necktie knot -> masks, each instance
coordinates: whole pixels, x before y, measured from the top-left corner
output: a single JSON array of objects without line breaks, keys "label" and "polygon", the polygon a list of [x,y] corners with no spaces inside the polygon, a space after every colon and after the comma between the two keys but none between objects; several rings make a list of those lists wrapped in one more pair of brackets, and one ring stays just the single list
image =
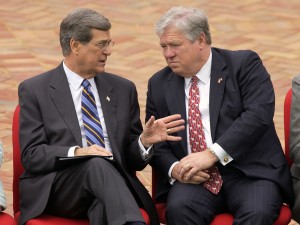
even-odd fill
[{"label": "necktie knot", "polygon": [[90,84],[91,85],[89,81],[85,79],[84,79],[81,85],[85,88],[88,89],[89,89]]},{"label": "necktie knot", "polygon": [[199,78],[197,76],[193,76],[191,80],[191,84],[193,85],[197,85]]}]

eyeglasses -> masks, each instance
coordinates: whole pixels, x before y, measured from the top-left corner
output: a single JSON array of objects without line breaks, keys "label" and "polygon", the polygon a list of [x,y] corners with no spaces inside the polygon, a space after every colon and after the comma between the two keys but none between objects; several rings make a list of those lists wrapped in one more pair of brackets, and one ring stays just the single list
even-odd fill
[{"label": "eyeglasses", "polygon": [[103,51],[109,49],[107,48],[112,48],[114,44],[115,43],[111,40],[104,40],[102,41],[101,41],[95,44]]}]

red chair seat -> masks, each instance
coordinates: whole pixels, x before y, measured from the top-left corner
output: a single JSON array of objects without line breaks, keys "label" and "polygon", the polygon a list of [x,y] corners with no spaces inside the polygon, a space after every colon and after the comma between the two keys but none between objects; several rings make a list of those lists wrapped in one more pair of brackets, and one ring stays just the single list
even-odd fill
[{"label": "red chair seat", "polygon": [[[59,225],[88,225],[90,224],[88,220],[86,219],[72,219],[60,217],[44,214],[42,214],[42,215],[36,218],[30,220],[25,224],[28,225],[50,225],[54,224]],[[142,215],[145,220],[146,224],[148,225],[150,224],[150,220],[148,215],[146,211],[145,210],[140,208],[141,212]],[[19,212],[15,214],[15,220],[17,221],[19,220],[20,212]],[[15,222],[14,224],[10,224],[8,222],[7,225],[15,225]],[[3,222],[1,220],[1,216],[0,218],[0,222]],[[4,224],[6,225],[7,224],[5,223],[3,223]]]},{"label": "red chair seat", "polygon": [[[288,225],[291,220],[291,212],[288,206],[284,204],[281,209],[280,214],[276,221],[275,221],[274,225]],[[219,214],[215,216],[214,220],[212,221],[210,225],[232,225],[234,219],[232,215],[228,213],[222,213],[224,214]],[[155,202],[157,212],[158,214],[159,220],[161,224],[166,224],[166,220],[165,216],[166,210],[166,205],[165,203],[161,203]],[[152,171],[152,197],[154,201],[155,201],[156,191],[155,193],[157,182],[157,173],[153,168]]]},{"label": "red chair seat", "polygon": [[[288,225],[291,220],[291,212],[288,206],[287,205],[283,205],[280,212],[280,215],[275,222],[274,225]],[[232,225],[234,219],[232,215],[228,213],[224,213],[222,214],[218,214],[211,223],[210,225]],[[156,208],[158,213],[159,219],[162,224],[166,224],[165,211],[166,213],[166,204],[164,203],[156,203]]]},{"label": "red chair seat", "polygon": [[2,212],[0,212],[0,224],[3,225],[16,225],[16,223],[13,217],[6,213]]},{"label": "red chair seat", "polygon": [[86,219],[75,219],[77,220],[65,218],[54,216],[44,214],[36,218],[30,220],[25,224],[28,225],[48,225],[53,224],[70,225],[89,225],[89,221]]}]

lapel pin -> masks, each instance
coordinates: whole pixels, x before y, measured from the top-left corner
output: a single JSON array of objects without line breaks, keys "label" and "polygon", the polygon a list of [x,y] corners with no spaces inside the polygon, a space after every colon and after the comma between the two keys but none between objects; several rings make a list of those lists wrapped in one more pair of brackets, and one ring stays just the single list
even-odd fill
[{"label": "lapel pin", "polygon": [[106,100],[109,101],[110,101],[110,99],[107,95]]},{"label": "lapel pin", "polygon": [[220,84],[221,83],[223,79],[221,78],[218,79],[218,84]]}]

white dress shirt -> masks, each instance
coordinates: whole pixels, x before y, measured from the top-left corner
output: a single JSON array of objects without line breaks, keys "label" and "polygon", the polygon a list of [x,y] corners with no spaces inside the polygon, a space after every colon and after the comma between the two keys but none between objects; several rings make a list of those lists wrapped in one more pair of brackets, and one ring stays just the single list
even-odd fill
[{"label": "white dress shirt", "polygon": [[[198,73],[195,75],[199,78],[198,83],[200,98],[200,102],[199,106],[202,117],[202,121],[207,147],[212,149],[215,153],[219,159],[219,160],[222,165],[226,165],[234,159],[218,144],[212,142],[211,132],[210,125],[209,102],[210,90],[211,68],[212,64],[212,54],[210,51],[210,55],[208,60]],[[189,78],[185,78],[185,85],[184,83],[185,93],[186,114],[187,116],[186,121],[188,121],[188,108],[189,92],[191,85],[191,77]],[[189,137],[189,126],[187,122],[187,138],[188,154],[191,154],[191,151]],[[175,162],[169,170],[169,176],[171,179],[171,173],[174,166],[180,162]],[[173,179],[171,183],[175,182]],[[227,160],[221,160],[225,158]]]},{"label": "white dress shirt", "polygon": [[[83,89],[82,85],[81,85],[84,79],[80,76],[72,71],[66,66],[64,62],[63,63],[63,67],[67,77],[73,100],[81,132],[83,146],[81,147],[86,147],[87,145],[86,137],[82,118],[81,103],[82,89]],[[112,152],[111,145],[109,140],[105,122],[102,108],[94,78],[88,79],[91,85],[91,90],[94,96],[99,117],[103,131],[105,145],[105,149],[111,152]],[[149,155],[151,152],[152,146],[146,150],[142,144],[139,137],[139,144],[141,153],[143,158],[146,160]],[[74,146],[69,149],[68,156],[74,156],[74,152],[76,147],[80,147],[78,146]]]}]

